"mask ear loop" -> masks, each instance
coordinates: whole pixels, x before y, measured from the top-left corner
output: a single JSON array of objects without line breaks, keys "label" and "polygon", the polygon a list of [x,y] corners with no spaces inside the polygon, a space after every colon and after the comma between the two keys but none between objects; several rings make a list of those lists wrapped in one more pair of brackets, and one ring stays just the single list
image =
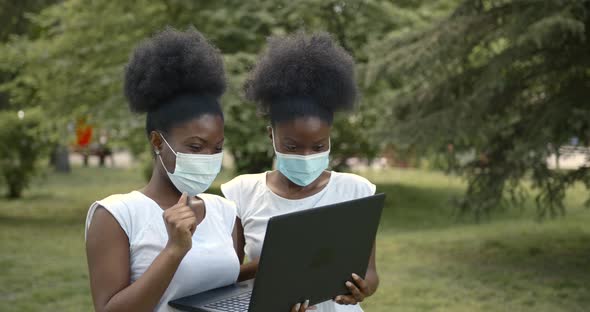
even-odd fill
[{"label": "mask ear loop", "polygon": [[[159,150],[155,150],[155,152],[158,157],[159,158],[163,168],[165,169],[167,173],[171,174],[168,170],[164,163],[163,164],[163,160],[160,154],[160,152]],[[164,141],[169,148],[174,154],[176,157],[177,155],[177,154],[171,147],[167,141],[162,134],[163,133],[158,132],[158,133]]]},{"label": "mask ear loop", "polygon": [[275,154],[277,154],[278,153],[276,148],[275,139],[274,130],[271,126],[272,139],[273,147]]},{"label": "mask ear loop", "polygon": [[171,147],[165,138],[162,133],[158,132],[158,133],[169,148],[175,155],[176,157],[177,155],[177,154]]}]

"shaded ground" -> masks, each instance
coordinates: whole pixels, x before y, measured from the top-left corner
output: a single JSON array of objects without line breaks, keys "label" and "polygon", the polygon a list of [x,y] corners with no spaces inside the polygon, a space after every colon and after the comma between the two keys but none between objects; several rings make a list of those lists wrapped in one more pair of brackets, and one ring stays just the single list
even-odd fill
[{"label": "shaded ground", "polygon": [[[491,220],[479,225],[473,224],[470,218],[459,222],[454,217],[450,199],[460,193],[463,186],[458,180],[434,173],[396,170],[379,173],[365,173],[389,196],[378,238],[378,267],[382,283],[377,294],[366,301],[364,307],[366,312],[413,311],[587,311],[590,299],[590,211],[581,207],[585,193],[581,187],[569,193],[567,200],[568,214],[565,218],[538,223],[534,218],[534,209],[529,202],[523,211],[510,211],[494,216]],[[143,185],[140,170],[74,168],[72,175],[50,175],[25,194],[26,199],[11,201],[0,200],[0,268],[0,311],[92,311],[83,243],[83,226],[87,209],[90,203],[109,194],[131,190]]]}]

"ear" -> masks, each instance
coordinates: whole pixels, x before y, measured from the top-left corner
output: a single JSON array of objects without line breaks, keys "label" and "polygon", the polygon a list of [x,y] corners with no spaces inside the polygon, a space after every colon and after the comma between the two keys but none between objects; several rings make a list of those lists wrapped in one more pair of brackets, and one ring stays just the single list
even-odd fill
[{"label": "ear", "polygon": [[267,126],[268,136],[271,140],[272,142],[273,138],[273,133],[272,126],[268,125],[270,126]]},{"label": "ear", "polygon": [[162,146],[163,142],[161,136],[158,132],[154,131],[151,131],[150,136],[150,141],[153,151],[154,149],[155,154],[159,154],[162,149]]}]

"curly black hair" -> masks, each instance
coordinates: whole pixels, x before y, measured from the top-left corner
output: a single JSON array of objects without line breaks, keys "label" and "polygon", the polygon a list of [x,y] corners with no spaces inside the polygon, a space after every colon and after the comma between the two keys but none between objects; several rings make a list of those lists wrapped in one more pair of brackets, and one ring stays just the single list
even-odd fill
[{"label": "curly black hair", "polygon": [[201,33],[194,29],[179,31],[169,27],[137,45],[125,69],[125,78],[124,89],[131,111],[139,113],[148,113],[146,128],[148,135],[153,130],[166,131],[172,124],[179,123],[206,113],[222,114],[218,99],[224,92],[226,88],[226,81],[221,53],[213,45],[209,43]]},{"label": "curly black hair", "polygon": [[310,115],[317,116],[331,124],[334,112],[350,110],[354,108],[357,96],[357,90],[354,74],[354,62],[350,54],[337,44],[330,34],[323,32],[307,35],[301,31],[286,37],[273,37],[268,40],[268,48],[260,57],[258,62],[252,71],[244,86],[245,95],[248,100],[256,102],[261,113],[265,115],[269,115],[272,123],[293,119],[297,117]]}]

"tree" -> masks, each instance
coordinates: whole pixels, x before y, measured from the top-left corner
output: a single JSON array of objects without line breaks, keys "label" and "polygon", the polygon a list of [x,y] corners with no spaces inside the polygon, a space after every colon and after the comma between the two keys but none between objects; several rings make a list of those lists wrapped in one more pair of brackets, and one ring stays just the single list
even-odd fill
[{"label": "tree", "polygon": [[[24,189],[28,184],[30,180],[40,169],[36,160],[44,155],[37,154],[45,150],[38,145],[50,143],[40,141],[41,136],[31,137],[30,133],[39,134],[42,121],[39,117],[41,113],[39,109],[27,111],[27,120],[15,122],[18,108],[10,105],[9,95],[6,90],[0,89],[0,117],[3,127],[0,136],[0,144],[12,150],[1,153],[7,158],[1,160],[0,170],[1,180],[8,188],[7,196],[11,198],[20,197]],[[37,0],[7,1],[0,1],[0,43],[9,42],[12,37],[23,36],[34,38],[38,35],[39,28],[28,17],[39,12],[44,8],[56,2],[55,0]],[[11,67],[9,62],[0,67],[0,85],[11,81],[16,75],[15,69]],[[22,135],[20,131],[23,125],[35,128],[26,128]],[[24,111],[21,112],[17,116],[24,116]]]},{"label": "tree", "polygon": [[[25,36],[34,37],[37,33],[38,30],[35,24],[30,22],[30,20],[26,17],[31,14],[38,13],[41,9],[50,5],[56,2],[55,0],[30,0],[14,1],[0,0],[0,43],[9,41],[11,36]],[[4,109],[8,108],[8,95],[4,93],[0,92],[0,109]],[[11,78],[10,72],[0,71],[0,84],[5,81],[9,81]]]},{"label": "tree", "polygon": [[[121,90],[123,68],[129,54],[137,43],[167,25],[182,29],[192,25],[201,31],[223,52],[230,81],[229,90],[222,100],[227,120],[226,132],[229,149],[236,157],[238,172],[257,172],[270,168],[272,152],[265,131],[266,123],[256,115],[255,106],[244,102],[241,95],[241,84],[268,36],[285,34],[302,28],[308,31],[326,30],[335,34],[336,38],[353,54],[358,63],[360,72],[367,60],[365,47],[369,42],[382,39],[383,35],[408,21],[399,17],[398,7],[385,0],[349,1],[321,1],[317,0],[291,1],[195,1],[183,0],[154,2],[146,0],[134,1],[91,1],[71,0],[57,3],[30,18],[40,29],[38,38],[29,38],[25,36],[14,38],[0,50],[0,65],[14,77],[0,87],[10,93],[11,102],[18,107],[42,106],[59,132],[59,138],[67,137],[63,125],[79,116],[90,115],[103,127],[116,129],[120,139],[132,143],[136,151],[142,150],[137,143],[143,140],[143,120],[128,113]],[[352,117],[339,119],[335,126],[335,135],[342,134],[343,140],[334,140],[333,154],[336,166],[341,166],[348,155],[371,156],[375,154],[375,144],[366,133],[376,113],[373,105],[362,105],[360,111]]]},{"label": "tree", "polygon": [[9,198],[17,198],[21,197],[23,191],[28,185],[31,180],[39,171],[39,160],[45,151],[48,145],[48,138],[41,125],[42,116],[39,110],[32,109],[24,111],[12,111],[6,110],[0,112],[0,123],[2,126],[0,129],[0,141],[4,147],[0,151],[0,185],[5,186],[7,190],[6,196]]},{"label": "tree", "polygon": [[380,136],[391,141],[434,149],[453,143],[455,153],[475,151],[478,157],[460,167],[468,182],[468,188],[460,207],[463,212],[470,211],[479,217],[508,202],[519,202],[526,193],[521,180],[530,176],[533,188],[537,190],[536,201],[540,216],[564,214],[563,201],[567,188],[576,182],[582,182],[590,190],[590,172],[588,166],[571,171],[549,170],[546,161],[547,157],[575,136],[587,150],[590,142],[590,1],[584,0],[539,1],[527,0],[465,0],[449,15],[429,27],[401,34],[392,34],[391,39],[374,46],[367,74],[373,82],[394,85],[398,88],[393,98],[386,102],[384,124],[393,125],[392,130],[380,132]]}]

